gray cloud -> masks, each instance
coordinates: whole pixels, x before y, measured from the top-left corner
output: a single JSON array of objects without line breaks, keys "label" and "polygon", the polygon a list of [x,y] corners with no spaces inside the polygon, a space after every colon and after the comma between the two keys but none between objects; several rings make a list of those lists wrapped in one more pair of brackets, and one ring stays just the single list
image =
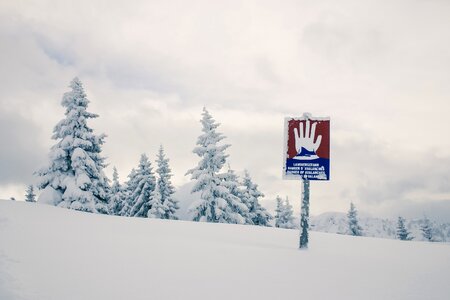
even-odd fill
[{"label": "gray cloud", "polygon": [[17,114],[10,114],[0,111],[0,141],[2,141],[0,149],[0,185],[7,184],[14,184],[33,183],[34,179],[32,174],[39,168],[42,161],[46,156],[46,149],[43,148],[40,140],[43,136],[40,128],[33,123]]}]

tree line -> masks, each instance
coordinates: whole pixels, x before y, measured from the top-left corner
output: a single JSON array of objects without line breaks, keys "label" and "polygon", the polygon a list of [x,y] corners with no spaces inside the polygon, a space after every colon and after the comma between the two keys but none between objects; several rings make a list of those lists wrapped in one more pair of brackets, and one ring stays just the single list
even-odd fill
[{"label": "tree line", "polygon": [[[177,219],[178,202],[173,196],[175,189],[171,181],[172,173],[163,146],[160,146],[156,161],[156,171],[146,154],[142,154],[137,167],[132,169],[126,182],[120,184],[117,169],[113,167],[113,176],[112,181],[105,175],[104,170],[107,165],[102,153],[102,146],[105,141],[106,134],[95,134],[86,122],[99,116],[87,110],[89,103],[82,84],[78,78],[74,78],[69,85],[71,91],[64,93],[61,104],[65,109],[65,117],[54,126],[52,138],[57,142],[50,149],[48,165],[35,173],[39,179],[37,186],[41,192],[38,199],[56,206],[88,212],[121,216],[168,219]],[[219,223],[247,224],[269,226],[273,217],[260,203],[260,199],[264,196],[246,170],[242,179],[230,167],[223,172],[228,156],[224,151],[231,146],[220,142],[226,137],[217,131],[220,124],[216,122],[208,111],[204,107],[201,120],[202,132],[193,151],[199,158],[198,164],[187,172],[194,184],[191,192],[198,194],[198,199],[190,208],[192,220]],[[33,186],[28,187],[26,199],[31,202],[36,200]],[[283,226],[280,220],[276,225]]]},{"label": "tree line", "polygon": [[[351,201],[350,207],[347,213],[348,234],[355,236],[363,236],[363,230],[359,223],[357,212],[355,205]],[[396,238],[400,240],[409,241],[414,238],[411,233],[408,229],[405,222],[406,222],[405,218],[398,216],[396,230]],[[420,227],[422,235],[427,241],[431,242],[435,241],[433,233],[433,228],[430,220],[425,216]]]}]

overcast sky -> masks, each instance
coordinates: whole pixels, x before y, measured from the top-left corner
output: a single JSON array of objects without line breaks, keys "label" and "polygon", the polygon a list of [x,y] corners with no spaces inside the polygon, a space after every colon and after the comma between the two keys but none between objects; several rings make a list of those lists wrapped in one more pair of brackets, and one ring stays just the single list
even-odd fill
[{"label": "overcast sky", "polygon": [[72,78],[78,76],[83,81],[90,103],[89,110],[101,116],[88,124],[97,132],[109,135],[103,150],[109,164],[107,175],[115,165],[123,182],[143,151],[154,159],[159,145],[163,144],[170,159],[176,187],[190,182],[185,172],[197,164],[198,158],[192,153],[200,128],[201,109],[204,105],[221,125],[218,130],[227,136],[229,163],[239,174],[247,168],[266,196],[262,204],[273,210],[275,195],[288,196],[298,211],[301,182],[281,180],[284,116],[300,116],[304,112],[331,117],[331,181],[311,183],[311,212],[346,211],[352,200],[359,210],[377,216],[431,217],[450,222],[450,1],[427,0],[387,1],[160,1],[28,1],[6,0],[0,2],[0,198],[23,198],[25,185],[35,182],[32,173],[46,164],[48,150],[56,142],[50,139],[54,125],[64,116],[60,101]]}]

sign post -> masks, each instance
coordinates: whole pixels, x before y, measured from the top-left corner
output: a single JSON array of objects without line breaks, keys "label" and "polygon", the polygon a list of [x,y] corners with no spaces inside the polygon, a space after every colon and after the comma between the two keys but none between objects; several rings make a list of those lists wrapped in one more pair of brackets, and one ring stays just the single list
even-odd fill
[{"label": "sign post", "polygon": [[300,226],[300,236],[299,249],[308,249],[309,210],[310,188],[310,180],[329,180],[330,159],[330,119],[327,117],[313,117],[308,113],[304,113],[302,117],[293,118],[289,117],[285,118],[284,143],[284,156],[283,179],[287,179],[302,180],[302,194]]},{"label": "sign post", "polygon": [[302,180],[302,198],[301,207],[300,228],[301,232],[300,234],[300,238],[299,247],[300,249],[307,248],[308,248],[308,243],[309,235],[308,237],[309,221],[309,191],[310,193],[309,187],[310,183],[309,180]]}]

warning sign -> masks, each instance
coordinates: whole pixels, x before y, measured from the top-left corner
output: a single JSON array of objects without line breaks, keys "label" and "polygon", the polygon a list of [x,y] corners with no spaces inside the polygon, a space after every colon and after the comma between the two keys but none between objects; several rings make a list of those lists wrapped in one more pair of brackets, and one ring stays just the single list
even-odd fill
[{"label": "warning sign", "polygon": [[324,118],[314,117],[306,114],[302,117],[294,118],[285,118],[284,158],[283,179],[328,180],[329,180],[330,158],[330,120],[328,117]]}]

